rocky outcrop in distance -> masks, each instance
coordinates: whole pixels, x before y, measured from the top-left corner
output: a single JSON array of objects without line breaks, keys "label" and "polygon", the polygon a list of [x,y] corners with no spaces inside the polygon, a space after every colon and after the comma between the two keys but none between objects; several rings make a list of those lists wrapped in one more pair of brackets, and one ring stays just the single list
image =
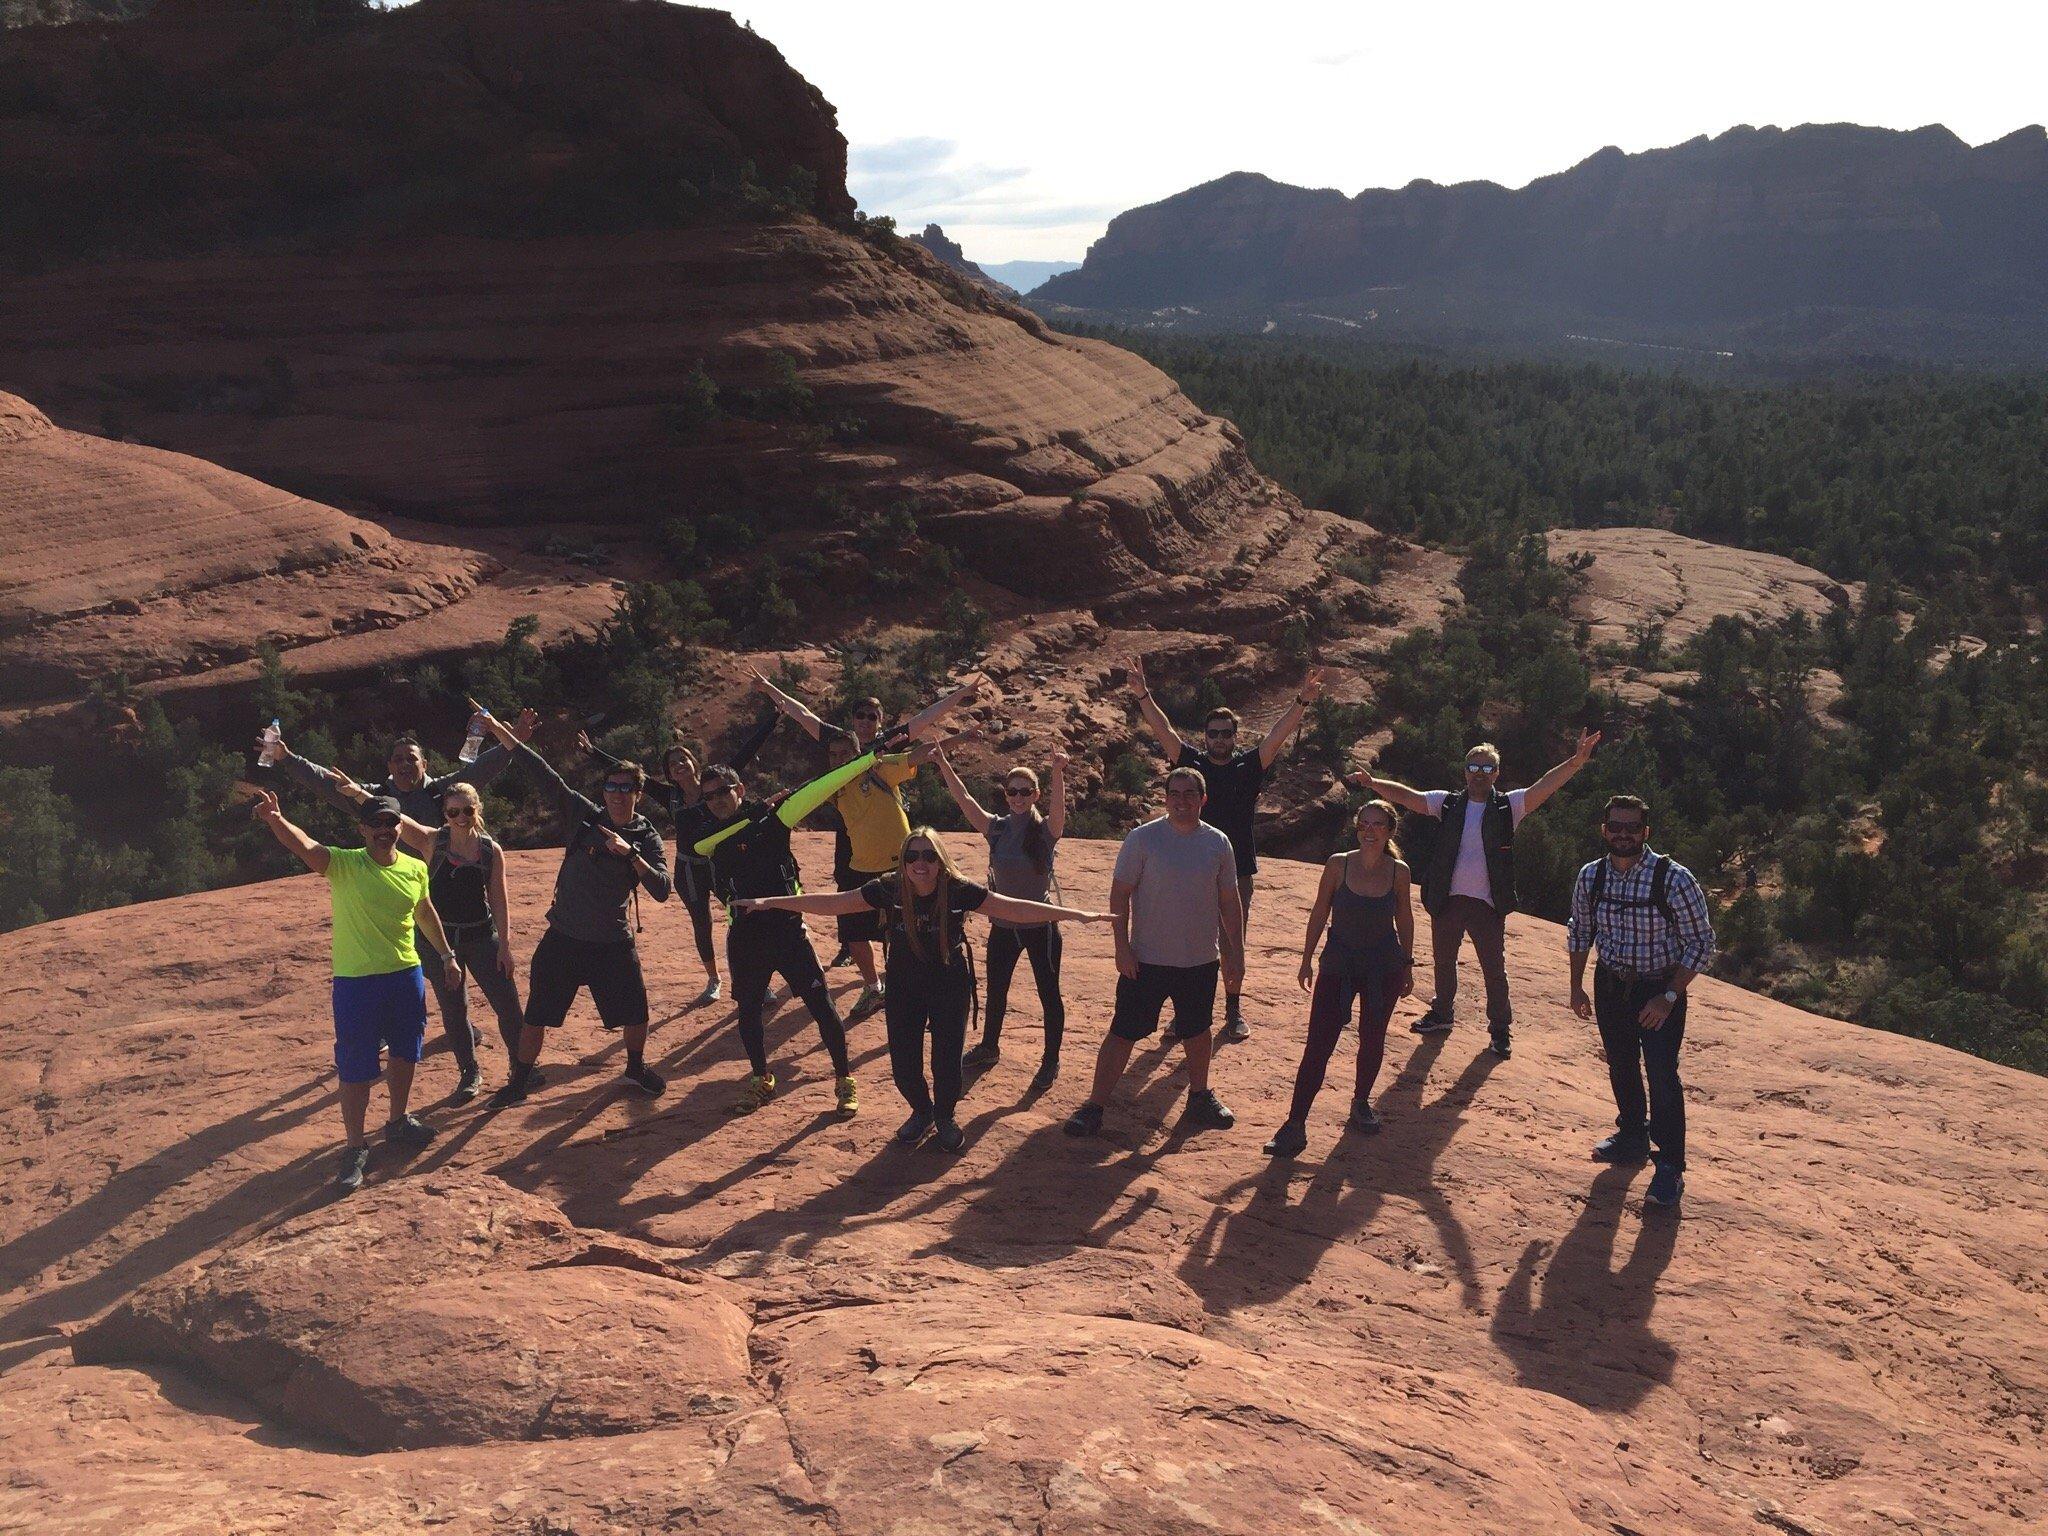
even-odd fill
[{"label": "rocky outcrop in distance", "polygon": [[967,259],[961,245],[946,235],[942,227],[934,223],[927,225],[921,233],[909,238],[950,267],[1002,296],[1015,299],[1018,295],[1014,288],[993,278],[977,264]]},{"label": "rocky outcrop in distance", "polygon": [[1264,319],[1337,335],[1339,325],[1372,336],[1620,346],[1655,344],[1840,359],[1868,356],[2042,362],[2048,355],[2048,139],[2038,124],[1973,148],[1939,125],[1911,131],[1813,123],[1789,129],[1745,127],[1634,155],[1612,147],[1516,191],[1487,182],[1365,190],[1351,197],[1238,172],[1116,217],[1078,271],[1054,278],[1031,296],[1043,311],[1169,312],[1176,324],[1259,328]]}]

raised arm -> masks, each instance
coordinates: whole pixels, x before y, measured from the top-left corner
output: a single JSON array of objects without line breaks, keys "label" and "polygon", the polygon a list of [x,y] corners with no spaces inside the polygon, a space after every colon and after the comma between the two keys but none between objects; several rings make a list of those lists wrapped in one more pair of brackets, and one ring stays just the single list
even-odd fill
[{"label": "raised arm", "polygon": [[1312,991],[1315,950],[1327,923],[1337,885],[1344,877],[1344,862],[1347,855],[1339,854],[1327,859],[1308,917],[1297,981],[1304,992]]},{"label": "raised arm", "polygon": [[337,783],[336,770],[296,755],[280,740],[278,744],[282,755],[272,769],[302,787],[313,790],[344,811],[352,809],[354,802],[345,797]]},{"label": "raised arm", "polygon": [[509,753],[541,779],[544,787],[552,789],[557,802],[557,814],[566,826],[572,826],[600,813],[597,804],[571,788],[551,765],[528,743],[520,739],[509,725],[493,716],[486,716],[486,726]]},{"label": "raised arm", "polygon": [[739,899],[732,903],[734,909],[741,912],[782,910],[825,916],[849,915],[871,910],[861,890],[857,888],[849,891]]},{"label": "raised arm", "polygon": [[781,717],[780,711],[770,711],[741,744],[725,761],[736,770],[744,770],[758,753],[772,734]]},{"label": "raised arm", "polygon": [[1384,799],[1401,808],[1419,814],[1431,814],[1426,794],[1403,784],[1377,777],[1368,770],[1361,770],[1344,776],[1342,782],[1349,786]]},{"label": "raised arm", "polygon": [[577,735],[577,747],[587,755],[597,760],[608,771],[616,767],[624,760],[597,747],[586,730]]},{"label": "raised arm", "polygon": [[399,840],[425,858],[431,854],[437,830],[400,813]]},{"label": "raised arm", "polygon": [[1055,843],[1063,837],[1066,817],[1066,786],[1065,773],[1069,758],[1063,750],[1055,749],[1050,758],[1045,798],[1046,802],[1044,813],[1048,835]]},{"label": "raised arm", "polygon": [[1310,668],[1291,705],[1276,721],[1260,744],[1259,751],[1262,767],[1270,769],[1289,738],[1301,725],[1306,710],[1320,694],[1323,686],[1323,672],[1321,668]]},{"label": "raised arm", "polygon": [[799,700],[781,690],[757,669],[753,669],[756,690],[762,693],[780,713],[788,716],[814,740],[821,740],[827,728],[826,722]]},{"label": "raised arm", "polygon": [[897,733],[914,739],[925,735],[946,715],[975,696],[980,686],[978,679],[962,685],[917,713],[902,725]]},{"label": "raised arm", "polygon": [[267,828],[277,841],[296,856],[308,869],[317,874],[325,874],[330,862],[330,850],[284,817],[275,794],[268,790],[259,790],[252,804],[252,816]]},{"label": "raised arm", "polygon": [[1186,744],[1152,694],[1143,670],[1142,660],[1134,655],[1129,666],[1130,686],[1138,702],[1141,715],[1170,764],[1177,762]]},{"label": "raised arm", "polygon": [[1523,807],[1524,816],[1536,810],[1587,764],[1602,735],[1594,729],[1581,732],[1578,746],[1573,755],[1550,769],[1525,791]]},{"label": "raised arm", "polygon": [[978,833],[986,833],[993,817],[972,795],[942,749],[934,757],[942,781],[969,824]]},{"label": "raised arm", "polygon": [[[467,783],[474,787],[480,787],[495,778],[510,764],[516,744],[528,742],[539,724],[539,715],[531,709],[523,709],[509,728],[515,745],[507,745],[502,738],[484,751],[472,762],[430,781],[429,787],[437,796],[456,783]],[[496,719],[473,699],[466,699],[472,712],[483,714],[488,722]]]},{"label": "raised arm", "polygon": [[983,915],[1029,925],[1066,921],[1085,922],[1113,922],[1113,914],[1012,898],[991,891],[978,909]]}]

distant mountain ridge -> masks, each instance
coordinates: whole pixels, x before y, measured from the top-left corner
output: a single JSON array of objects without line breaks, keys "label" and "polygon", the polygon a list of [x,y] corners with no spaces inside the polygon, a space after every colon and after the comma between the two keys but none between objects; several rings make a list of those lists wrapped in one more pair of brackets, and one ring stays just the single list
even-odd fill
[{"label": "distant mountain ridge", "polygon": [[1807,125],[1789,129],[1744,127],[1637,155],[1611,147],[1517,191],[1487,182],[1366,190],[1351,198],[1240,171],[1115,218],[1078,271],[1054,278],[1032,296],[1038,308],[1129,312],[1194,306],[1209,322],[1242,324],[1258,311],[1314,306],[1326,318],[1400,336],[1440,332],[1557,337],[1589,327],[1635,341],[1829,353],[2048,361],[2048,133],[2036,124],[1974,149],[1940,125],[1905,131],[1847,125]]},{"label": "distant mountain ridge", "polygon": [[1019,260],[983,264],[983,270],[994,279],[1007,284],[1021,293],[1030,293],[1055,276],[1078,269],[1080,263],[1069,261]]}]

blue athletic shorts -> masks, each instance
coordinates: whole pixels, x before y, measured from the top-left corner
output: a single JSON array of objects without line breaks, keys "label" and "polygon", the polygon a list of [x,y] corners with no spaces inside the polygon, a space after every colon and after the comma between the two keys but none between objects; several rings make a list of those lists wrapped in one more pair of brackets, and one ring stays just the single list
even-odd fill
[{"label": "blue athletic shorts", "polygon": [[393,1059],[417,1063],[422,1058],[426,1021],[426,988],[422,968],[416,965],[405,970],[366,976],[332,978],[332,1000],[335,1031],[335,1061],[341,1083],[358,1084],[375,1081],[381,1074],[380,1049],[388,1049]]}]

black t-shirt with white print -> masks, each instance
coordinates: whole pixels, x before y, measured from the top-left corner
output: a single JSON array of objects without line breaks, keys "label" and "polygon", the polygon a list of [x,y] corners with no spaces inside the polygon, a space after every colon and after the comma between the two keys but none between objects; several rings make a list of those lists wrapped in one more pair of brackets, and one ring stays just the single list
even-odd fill
[{"label": "black t-shirt with white print", "polygon": [[986,886],[964,880],[948,879],[946,897],[948,953],[940,957],[938,933],[939,904],[936,898],[912,897],[910,921],[916,930],[917,948],[913,948],[905,928],[901,874],[893,873],[870,880],[860,890],[869,905],[881,912],[888,927],[889,966],[917,966],[927,969],[966,964],[962,915],[979,909],[990,895]]}]

